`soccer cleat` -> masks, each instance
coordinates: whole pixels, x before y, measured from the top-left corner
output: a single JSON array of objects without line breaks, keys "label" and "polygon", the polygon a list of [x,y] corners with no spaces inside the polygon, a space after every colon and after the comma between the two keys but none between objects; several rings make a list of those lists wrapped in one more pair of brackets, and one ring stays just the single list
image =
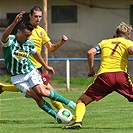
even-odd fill
[{"label": "soccer cleat", "polygon": [[54,123],[55,124],[61,124],[63,122],[61,120],[57,119],[56,120]]},{"label": "soccer cleat", "polygon": [[68,124],[62,127],[62,129],[81,129],[82,127],[82,122],[75,122],[71,124]]},{"label": "soccer cleat", "polygon": [[76,106],[76,103],[72,101],[70,101],[67,105],[68,107],[74,110],[75,110]]}]

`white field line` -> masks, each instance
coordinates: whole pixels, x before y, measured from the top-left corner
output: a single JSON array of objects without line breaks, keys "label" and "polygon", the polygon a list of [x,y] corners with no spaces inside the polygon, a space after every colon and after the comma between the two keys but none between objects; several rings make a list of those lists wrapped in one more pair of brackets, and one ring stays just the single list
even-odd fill
[{"label": "white field line", "polygon": [[20,99],[23,99],[25,97],[17,97],[13,98],[10,98],[0,99],[0,101],[8,101]]}]

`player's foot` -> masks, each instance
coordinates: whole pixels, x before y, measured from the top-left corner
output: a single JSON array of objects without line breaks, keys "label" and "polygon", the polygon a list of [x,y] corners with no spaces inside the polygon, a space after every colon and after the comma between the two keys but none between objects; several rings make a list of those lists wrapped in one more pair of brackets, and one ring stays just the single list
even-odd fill
[{"label": "player's foot", "polygon": [[82,127],[82,122],[75,122],[71,124],[68,124],[62,127],[62,129],[81,129]]},{"label": "player's foot", "polygon": [[3,91],[2,89],[3,85],[2,82],[1,84],[0,82],[0,95]]},{"label": "player's foot", "polygon": [[74,110],[75,110],[76,106],[76,103],[72,101],[70,101],[67,105],[68,107]]},{"label": "player's foot", "polygon": [[73,122],[77,119],[76,118],[73,114],[71,122],[72,120]]},{"label": "player's foot", "polygon": [[[62,123],[60,119],[55,119],[57,120],[53,123],[56,124],[61,124]],[[70,122],[74,122],[76,118],[75,117],[73,114],[72,119]]]},{"label": "player's foot", "polygon": [[61,124],[62,123],[60,119],[56,119],[55,125],[56,124]]}]

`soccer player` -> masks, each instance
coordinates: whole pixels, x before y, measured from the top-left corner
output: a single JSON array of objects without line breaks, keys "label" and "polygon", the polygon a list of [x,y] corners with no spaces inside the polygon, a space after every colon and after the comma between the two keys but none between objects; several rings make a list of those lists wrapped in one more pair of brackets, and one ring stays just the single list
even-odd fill
[{"label": "soccer player", "polygon": [[82,122],[84,115],[86,111],[86,106],[92,102],[101,100],[103,98],[114,91],[115,91],[121,95],[128,99],[129,102],[133,102],[133,85],[130,80],[129,74],[127,72],[127,67],[128,59],[132,54],[133,56],[133,43],[130,39],[130,35],[132,30],[132,27],[122,22],[116,29],[116,34],[115,38],[113,38],[101,41],[100,43],[89,50],[88,49],[87,56],[88,60],[89,70],[88,76],[90,77],[94,75],[95,74],[94,67],[94,57],[96,54],[101,53],[101,64],[95,79],[93,83],[88,86],[88,87],[82,95],[78,98],[76,106],[76,118],[75,122],[66,125],[61,128],[66,129],[77,129],[82,128]]},{"label": "soccer player", "polygon": [[29,59],[29,54],[33,54],[34,58],[40,62],[44,67],[46,70],[52,74],[54,74],[54,69],[46,64],[42,57],[37,51],[35,48],[34,43],[30,40],[28,40],[32,33],[33,27],[32,23],[26,22],[21,22],[18,28],[16,35],[10,35],[12,31],[18,22],[22,20],[23,14],[25,13],[23,10],[22,12],[18,14],[14,20],[5,30],[3,34],[1,39],[3,48],[5,62],[7,67],[8,72],[11,74],[11,80],[12,82],[19,90],[20,91],[24,93],[25,97],[29,97],[33,98],[41,109],[42,109],[55,118],[56,118],[56,111],[52,108],[50,104],[43,99],[43,97],[47,97],[53,100],[59,101],[59,102],[63,103],[72,109],[75,109],[76,103],[70,100],[65,98],[56,92],[52,90],[45,89],[42,78],[41,77],[38,71],[31,61]]},{"label": "soccer player", "polygon": [[[45,45],[48,49],[49,51],[53,52],[59,48],[60,46],[66,42],[68,38],[64,35],[62,37],[60,41],[56,44],[51,43],[50,39],[47,34],[45,30],[41,27],[39,25],[42,18],[42,13],[43,15],[42,9],[38,6],[33,6],[35,7],[31,8],[29,16],[30,18],[30,22],[33,26],[34,28],[30,37],[30,39],[34,42],[36,50],[41,54],[42,50],[42,45]],[[44,83],[47,87],[47,89],[49,89],[54,90],[54,89],[50,83],[49,84],[50,75],[42,72],[42,65],[39,61],[35,59],[33,55],[30,55],[29,57],[32,62],[36,67],[40,73],[42,77],[43,80],[44,78]],[[0,83],[0,89],[1,93],[4,91],[11,91],[15,92],[19,90],[13,85],[8,85]],[[56,109],[59,110],[65,107],[62,104],[62,103],[55,101],[51,100],[51,102]]]}]

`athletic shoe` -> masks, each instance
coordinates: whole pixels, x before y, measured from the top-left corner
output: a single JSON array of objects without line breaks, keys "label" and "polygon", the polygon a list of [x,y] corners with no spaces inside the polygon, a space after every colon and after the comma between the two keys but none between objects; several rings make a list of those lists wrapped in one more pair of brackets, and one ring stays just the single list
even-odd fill
[{"label": "athletic shoe", "polygon": [[62,123],[60,119],[56,119],[56,124],[61,124]]},{"label": "athletic shoe", "polygon": [[76,106],[76,103],[72,101],[70,101],[67,105],[68,107],[74,110],[75,110]]},{"label": "athletic shoe", "polygon": [[62,129],[81,129],[82,127],[82,122],[75,122],[71,124],[68,124],[62,127]]}]

